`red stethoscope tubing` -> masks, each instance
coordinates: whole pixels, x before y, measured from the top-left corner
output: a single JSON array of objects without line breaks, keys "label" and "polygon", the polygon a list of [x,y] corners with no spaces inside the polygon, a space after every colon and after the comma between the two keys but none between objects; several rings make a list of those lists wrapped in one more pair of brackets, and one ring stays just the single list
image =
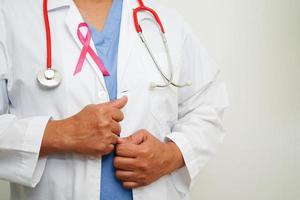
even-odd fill
[{"label": "red stethoscope tubing", "polygon": [[47,69],[51,69],[52,65],[52,51],[51,38],[51,34],[49,18],[48,13],[48,0],[43,0],[43,10],[44,20],[46,33],[46,37],[47,61],[47,65],[46,63]]},{"label": "red stethoscope tubing", "polygon": [[[46,63],[47,69],[51,69],[52,67],[52,53],[51,36],[51,32],[49,19],[48,10],[48,0],[43,0],[43,11],[44,19],[46,34],[47,60],[47,65]],[[142,28],[141,27],[139,24],[138,17],[138,13],[144,11],[146,11],[153,15],[154,18],[158,24],[160,28],[162,33],[165,33],[165,31],[159,16],[158,15],[154,10],[144,5],[143,0],[138,0],[139,6],[133,10],[133,17],[135,28],[137,33],[141,33],[142,32]]]},{"label": "red stethoscope tubing", "polygon": [[133,17],[135,28],[137,33],[141,33],[142,31],[142,29],[140,25],[139,26],[138,14],[139,12],[146,11],[153,15],[153,16],[160,28],[162,33],[165,33],[165,31],[162,23],[159,16],[156,11],[150,8],[145,6],[143,2],[143,0],[138,0],[139,6],[133,10]]}]

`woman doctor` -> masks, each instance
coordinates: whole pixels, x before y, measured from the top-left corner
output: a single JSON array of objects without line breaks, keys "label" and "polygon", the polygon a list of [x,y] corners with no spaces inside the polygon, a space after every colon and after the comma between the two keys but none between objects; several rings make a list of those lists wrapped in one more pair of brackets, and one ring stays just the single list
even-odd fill
[{"label": "woman doctor", "polygon": [[[0,0],[0,178],[11,182],[11,199],[16,200],[129,200],[171,200],[188,199],[188,192],[197,179],[201,170],[214,153],[224,134],[221,120],[227,101],[224,84],[219,77],[219,72],[214,62],[210,59],[189,28],[175,12],[152,1],[123,0]],[[144,7],[150,8],[158,13],[164,29],[155,20],[157,16]],[[160,30],[166,32],[164,40],[169,43],[163,43]],[[136,16],[132,10],[137,8],[141,8]],[[150,47],[145,46],[145,38]],[[138,33],[141,27],[143,35]]]}]

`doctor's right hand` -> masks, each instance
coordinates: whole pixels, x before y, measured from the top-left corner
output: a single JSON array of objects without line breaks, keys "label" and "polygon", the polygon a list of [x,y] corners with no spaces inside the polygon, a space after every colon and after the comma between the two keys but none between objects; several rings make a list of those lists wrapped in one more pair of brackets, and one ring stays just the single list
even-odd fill
[{"label": "doctor's right hand", "polygon": [[56,153],[77,153],[93,157],[99,157],[108,154],[114,150],[114,146],[117,142],[121,129],[119,122],[123,120],[124,116],[121,110],[126,104],[128,100],[126,96],[119,99],[108,103],[88,105],[78,113],[71,117],[63,120],[49,121],[45,130],[40,152],[40,157]]}]

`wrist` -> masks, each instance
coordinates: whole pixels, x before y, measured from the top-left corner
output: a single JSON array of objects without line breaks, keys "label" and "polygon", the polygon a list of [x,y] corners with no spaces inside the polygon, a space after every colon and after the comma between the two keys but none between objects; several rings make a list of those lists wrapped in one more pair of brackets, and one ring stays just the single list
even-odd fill
[{"label": "wrist", "polygon": [[40,156],[45,156],[50,154],[61,153],[66,153],[70,151],[71,151],[69,141],[67,137],[67,129],[71,127],[67,125],[66,120],[50,120],[47,125],[44,134],[43,138],[40,152]]},{"label": "wrist", "polygon": [[55,147],[56,129],[57,131],[56,125],[57,127],[57,122],[53,120],[49,120],[45,129],[42,141],[40,152],[40,157],[49,155],[56,152]]},{"label": "wrist", "polygon": [[176,144],[174,142],[170,141],[166,143],[165,144],[165,150],[167,157],[166,155],[166,159],[168,164],[166,175],[167,174],[171,173],[180,168],[184,166],[184,159],[182,154],[180,150]]}]

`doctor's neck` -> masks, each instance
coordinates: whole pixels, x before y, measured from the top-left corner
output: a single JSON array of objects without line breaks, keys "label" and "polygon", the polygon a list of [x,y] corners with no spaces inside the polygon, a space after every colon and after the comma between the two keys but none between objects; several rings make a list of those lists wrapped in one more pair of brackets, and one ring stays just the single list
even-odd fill
[{"label": "doctor's neck", "polygon": [[114,0],[74,0],[75,3],[82,16],[85,20],[99,31],[101,31],[104,25],[113,1]]},{"label": "doctor's neck", "polygon": [[105,3],[110,3],[113,1],[111,0],[73,0],[76,4],[77,5],[86,5],[84,6],[95,5]]}]

